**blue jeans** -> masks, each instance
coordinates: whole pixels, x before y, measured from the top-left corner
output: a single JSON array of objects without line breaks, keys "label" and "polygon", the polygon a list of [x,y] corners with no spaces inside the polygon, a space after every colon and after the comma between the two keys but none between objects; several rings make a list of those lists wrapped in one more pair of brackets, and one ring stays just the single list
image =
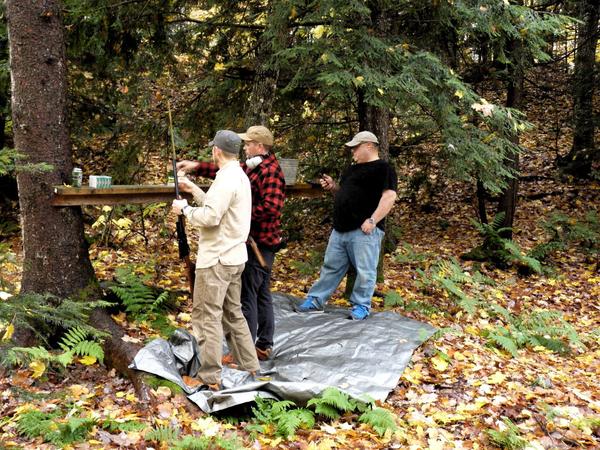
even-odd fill
[{"label": "blue jeans", "polygon": [[382,240],[384,235],[383,231],[376,227],[372,233],[368,235],[362,232],[361,228],[343,233],[333,230],[330,236],[319,278],[309,291],[307,297],[313,299],[314,303],[323,306],[338,286],[348,269],[350,262],[356,268],[357,276],[350,299],[352,305],[359,305],[370,309],[372,296],[375,289],[378,263]]}]

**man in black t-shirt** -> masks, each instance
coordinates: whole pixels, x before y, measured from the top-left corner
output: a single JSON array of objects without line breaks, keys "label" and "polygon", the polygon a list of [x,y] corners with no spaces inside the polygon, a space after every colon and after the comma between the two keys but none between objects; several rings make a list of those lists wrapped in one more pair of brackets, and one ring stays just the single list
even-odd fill
[{"label": "man in black t-shirt", "polygon": [[304,302],[296,308],[298,312],[323,312],[323,307],[346,273],[350,263],[356,268],[357,276],[350,299],[352,306],[350,318],[357,320],[366,319],[370,312],[372,296],[375,288],[379,255],[384,232],[384,218],[391,210],[396,199],[397,177],[394,168],[388,163],[380,159],[378,153],[378,138],[372,133],[364,130],[355,135],[353,139],[344,145],[352,149],[353,159],[356,163],[348,168],[341,177],[339,185],[327,174],[320,181],[323,188],[335,194],[333,221],[333,230],[329,240],[319,280],[311,287]]}]

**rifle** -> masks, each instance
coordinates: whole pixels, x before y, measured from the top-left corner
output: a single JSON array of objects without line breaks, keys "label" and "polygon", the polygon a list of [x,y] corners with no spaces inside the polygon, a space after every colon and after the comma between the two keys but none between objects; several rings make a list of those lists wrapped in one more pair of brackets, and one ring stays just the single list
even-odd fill
[{"label": "rifle", "polygon": [[[185,262],[186,268],[186,272],[189,284],[191,294],[193,297],[195,277],[195,265],[190,258],[190,250],[185,229],[185,218],[183,214],[179,214],[176,225],[176,229],[178,244],[179,258]],[[171,113],[170,102],[167,101],[169,122],[169,130],[172,152],[172,165],[175,188],[175,194],[177,199],[181,199],[178,184],[178,180],[176,164],[176,153],[173,130],[172,117]]]}]

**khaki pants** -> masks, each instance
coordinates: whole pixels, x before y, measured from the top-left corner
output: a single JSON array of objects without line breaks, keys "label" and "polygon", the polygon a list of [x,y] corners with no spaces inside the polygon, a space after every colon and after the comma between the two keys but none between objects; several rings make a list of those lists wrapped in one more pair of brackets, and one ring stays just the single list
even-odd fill
[{"label": "khaki pants", "polygon": [[252,372],[258,371],[260,367],[258,361],[253,341],[246,321],[242,313],[240,300],[241,284],[241,275],[245,265],[227,266],[218,263],[212,267],[196,269],[196,273],[192,313],[192,323],[193,333],[199,343],[201,364],[198,375],[205,384],[215,384],[221,382],[222,363],[222,344],[224,333],[233,356],[240,365],[240,369]]}]

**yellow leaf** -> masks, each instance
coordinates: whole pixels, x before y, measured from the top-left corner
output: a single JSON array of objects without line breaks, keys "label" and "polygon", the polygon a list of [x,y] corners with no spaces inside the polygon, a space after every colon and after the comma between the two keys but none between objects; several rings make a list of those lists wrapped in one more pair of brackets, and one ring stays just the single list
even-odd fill
[{"label": "yellow leaf", "polygon": [[337,447],[335,442],[331,439],[330,438],[326,438],[319,442],[316,448],[318,450],[330,450]]},{"label": "yellow leaf", "polygon": [[470,326],[465,327],[465,331],[470,334],[476,336],[480,335],[479,334],[479,330],[473,326],[469,325]]},{"label": "yellow leaf", "polygon": [[420,364],[416,364],[414,368],[409,368],[405,369],[401,377],[413,384],[420,384],[421,379],[423,375],[421,374],[422,367]]},{"label": "yellow leaf", "polygon": [[41,377],[44,373],[46,369],[46,365],[41,361],[32,361],[29,365],[29,366],[33,371],[32,378],[37,378]]},{"label": "yellow leaf", "polygon": [[459,98],[463,98],[464,94],[462,91],[458,90],[456,90],[454,94],[455,96]]},{"label": "yellow leaf", "polygon": [[434,367],[437,371],[441,372],[445,371],[448,367],[448,362],[444,359],[438,355],[431,359],[431,361]]},{"label": "yellow leaf", "polygon": [[354,80],[354,84],[357,86],[363,86],[364,84],[364,77],[362,76],[356,76]]},{"label": "yellow leaf", "polygon": [[8,325],[5,331],[1,340],[3,341],[7,341],[10,340],[14,332],[14,326],[12,323]]},{"label": "yellow leaf", "polygon": [[87,355],[79,359],[79,362],[85,365],[89,366],[94,364],[97,362],[97,358],[93,356]]},{"label": "yellow leaf", "polygon": [[71,396],[76,399],[78,399],[85,395],[89,393],[89,389],[85,386],[77,384],[69,386],[69,390],[71,391]]},{"label": "yellow leaf", "polygon": [[188,313],[182,313],[184,312],[177,314],[177,318],[183,322],[191,322],[191,315]]},{"label": "yellow leaf", "polygon": [[378,88],[377,90],[380,95],[384,95],[384,90],[382,88]]},{"label": "yellow leaf", "polygon": [[214,71],[220,72],[218,71],[224,71],[225,69],[225,64],[221,63],[216,63],[214,66]]},{"label": "yellow leaf", "polygon": [[320,39],[323,35],[325,31],[325,27],[323,25],[319,25],[312,30],[312,34],[315,39]]},{"label": "yellow leaf", "polygon": [[211,417],[202,417],[191,423],[191,428],[196,431],[201,431],[203,435],[210,436],[215,436],[219,433],[220,429],[220,424],[212,419]]},{"label": "yellow leaf", "polygon": [[490,384],[500,384],[504,382],[506,378],[506,375],[500,372],[495,372],[492,376],[488,378],[487,382]]}]

